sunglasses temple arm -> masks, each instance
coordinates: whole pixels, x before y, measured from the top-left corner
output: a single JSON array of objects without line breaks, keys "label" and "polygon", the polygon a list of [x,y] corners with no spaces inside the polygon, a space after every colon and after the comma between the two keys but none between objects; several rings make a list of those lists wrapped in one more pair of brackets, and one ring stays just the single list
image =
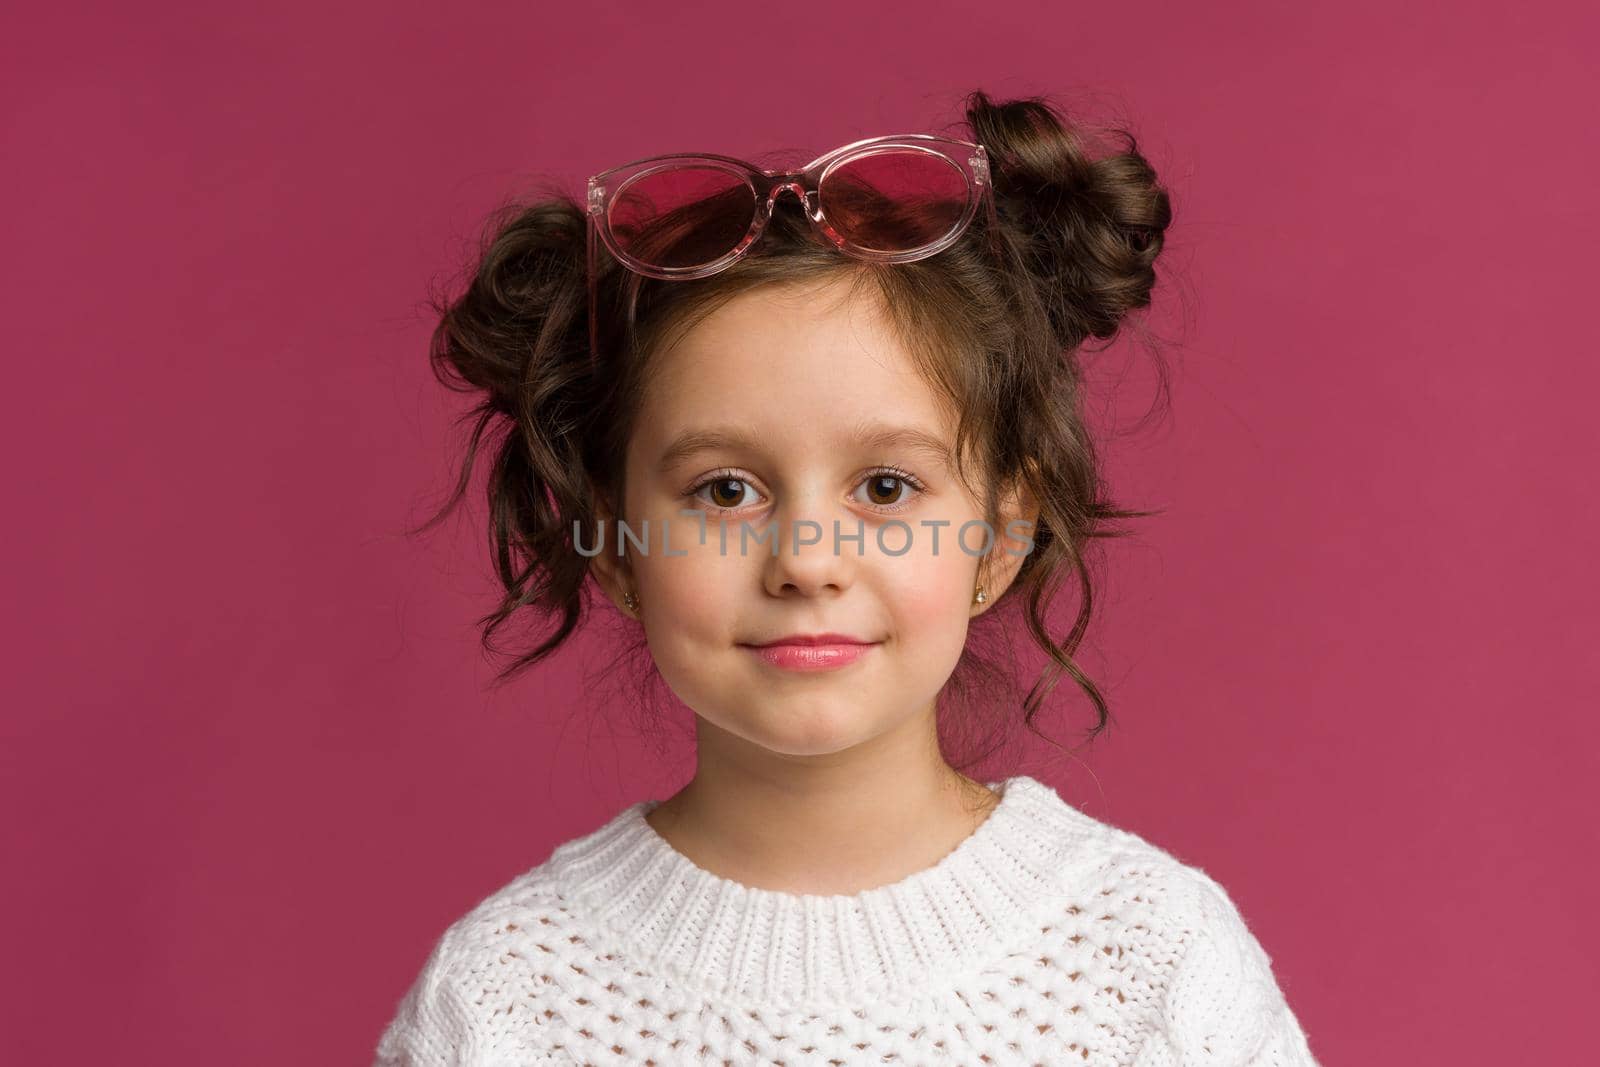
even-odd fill
[{"label": "sunglasses temple arm", "polygon": [[986,193],[983,197],[985,204],[987,219],[987,242],[998,263],[1004,264],[1004,254],[998,227],[997,214],[995,203],[996,197],[991,177],[986,183]]},{"label": "sunglasses temple arm", "polygon": [[597,229],[593,213],[587,215],[587,243],[586,266],[588,293],[587,307],[590,361],[592,371],[598,367],[597,336],[596,279]]}]

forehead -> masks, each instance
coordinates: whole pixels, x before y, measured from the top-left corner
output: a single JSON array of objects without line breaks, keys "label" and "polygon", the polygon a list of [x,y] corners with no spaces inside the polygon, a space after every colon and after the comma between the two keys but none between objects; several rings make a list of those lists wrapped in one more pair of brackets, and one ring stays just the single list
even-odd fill
[{"label": "forehead", "polygon": [[659,452],[686,432],[733,424],[752,428],[775,447],[853,438],[892,427],[947,441],[954,432],[948,402],[927,383],[890,317],[881,308],[876,288],[866,284],[852,292],[842,280],[764,286],[738,295],[681,333],[670,346],[653,355],[650,381],[644,395],[634,438],[642,447]]}]

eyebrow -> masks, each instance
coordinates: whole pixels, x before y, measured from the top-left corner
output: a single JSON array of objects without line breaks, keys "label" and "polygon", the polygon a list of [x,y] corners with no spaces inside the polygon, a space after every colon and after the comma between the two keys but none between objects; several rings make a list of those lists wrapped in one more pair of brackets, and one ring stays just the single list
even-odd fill
[{"label": "eyebrow", "polygon": [[[675,438],[662,454],[658,469],[665,473],[689,457],[703,451],[723,449],[730,450],[759,451],[762,446],[762,436],[740,427],[729,426],[686,431]],[[917,428],[873,422],[857,424],[851,436],[854,443],[876,449],[905,448],[920,452],[947,467],[952,459],[951,449],[939,436]]]}]

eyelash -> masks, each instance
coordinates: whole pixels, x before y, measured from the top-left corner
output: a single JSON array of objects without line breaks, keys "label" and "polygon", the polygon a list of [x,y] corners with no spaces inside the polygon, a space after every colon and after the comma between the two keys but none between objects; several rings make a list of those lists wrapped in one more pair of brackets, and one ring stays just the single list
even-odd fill
[{"label": "eyelash", "polygon": [[[864,482],[872,478],[887,476],[901,481],[919,495],[927,491],[926,486],[912,474],[899,468],[891,466],[882,466],[866,472],[860,481]],[[739,481],[746,485],[751,484],[734,470],[725,469],[713,472],[689,489],[687,495],[697,498],[700,491],[706,487],[720,481]],[[908,508],[914,501],[914,497],[893,505],[867,505],[882,513],[891,514]],[[709,504],[713,510],[724,512],[738,510]]]}]

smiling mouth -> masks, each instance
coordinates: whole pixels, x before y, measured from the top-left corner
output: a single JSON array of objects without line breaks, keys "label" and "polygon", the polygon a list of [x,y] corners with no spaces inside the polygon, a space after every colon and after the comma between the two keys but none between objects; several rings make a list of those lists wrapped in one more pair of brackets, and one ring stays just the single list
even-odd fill
[{"label": "smiling mouth", "polygon": [[759,660],[775,668],[786,671],[808,672],[833,670],[857,662],[877,647],[878,642],[847,641],[820,643],[777,643],[765,645],[740,645]]}]

